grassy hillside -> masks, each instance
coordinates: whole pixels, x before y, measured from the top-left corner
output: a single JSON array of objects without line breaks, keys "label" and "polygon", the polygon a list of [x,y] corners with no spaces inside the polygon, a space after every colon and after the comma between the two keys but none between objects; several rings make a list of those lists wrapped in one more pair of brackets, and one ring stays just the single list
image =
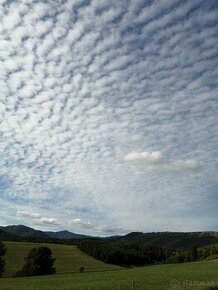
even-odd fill
[{"label": "grassy hillside", "polygon": [[24,263],[24,258],[30,250],[34,247],[38,247],[44,245],[49,247],[52,251],[54,257],[56,258],[55,265],[57,273],[63,273],[77,271],[79,266],[84,266],[85,270],[89,271],[115,269],[119,269],[120,267],[112,265],[106,264],[91,257],[87,255],[82,252],[75,246],[55,244],[46,244],[18,242],[4,242],[7,249],[6,257],[6,270],[4,273],[4,277],[11,276],[17,271],[21,268]]},{"label": "grassy hillside", "polygon": [[157,265],[138,268],[115,271],[84,273],[60,274],[56,275],[36,277],[22,278],[1,278],[1,290],[65,290],[73,289],[74,290],[95,290],[100,289],[109,290],[123,290],[132,289],[131,284],[133,279],[135,282],[135,290],[165,290],[174,289],[187,290],[196,289],[201,290],[218,289],[218,260],[209,262],[201,262],[181,264],[173,264]]}]

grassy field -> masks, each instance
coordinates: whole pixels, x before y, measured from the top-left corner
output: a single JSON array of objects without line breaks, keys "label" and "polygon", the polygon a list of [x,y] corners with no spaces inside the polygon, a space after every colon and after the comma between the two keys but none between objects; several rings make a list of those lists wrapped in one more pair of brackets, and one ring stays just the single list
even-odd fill
[{"label": "grassy field", "polygon": [[[128,269],[123,269],[117,266],[109,265],[94,259],[83,253],[74,246],[51,244],[45,244],[51,248],[56,261],[55,266],[58,274],[49,276],[17,278],[8,278],[21,268],[24,262],[24,258],[30,249],[42,245],[37,243],[5,242],[7,250],[6,261],[6,271],[3,278],[0,279],[0,290],[79,290],[93,290],[97,289],[112,290],[124,290],[131,289],[140,290],[181,289],[196,289],[200,290],[204,289],[218,289],[218,260],[192,263],[178,264],[158,265]],[[78,273],[78,266],[85,266],[85,273]],[[134,279],[135,288],[131,285]]]},{"label": "grassy field", "polygon": [[[171,289],[188,290],[192,289],[201,290],[218,289],[218,260],[214,261],[179,264],[158,265],[115,271],[114,270],[102,272],[72,273],[38,277],[16,278],[4,278],[0,279],[0,289],[3,290],[80,290],[129,290],[133,289],[138,290],[161,290]],[[135,280],[135,288],[132,287],[132,280]]]},{"label": "grassy field", "polygon": [[106,264],[89,256],[82,252],[75,246],[52,244],[27,243],[21,242],[4,242],[7,249],[7,252],[5,257],[6,261],[6,270],[4,273],[3,277],[7,277],[11,276],[20,269],[24,263],[24,258],[30,250],[34,247],[38,247],[44,245],[49,247],[52,251],[53,255],[56,259],[55,266],[57,273],[61,273],[74,272],[78,271],[78,267],[84,266],[86,271],[112,270],[120,269],[120,267],[112,265]]}]

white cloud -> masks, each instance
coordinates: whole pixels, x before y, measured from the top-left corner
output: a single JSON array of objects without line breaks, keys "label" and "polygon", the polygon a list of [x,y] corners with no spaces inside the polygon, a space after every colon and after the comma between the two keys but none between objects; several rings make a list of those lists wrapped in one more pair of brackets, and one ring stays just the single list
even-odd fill
[{"label": "white cloud", "polygon": [[18,11],[10,11],[10,13],[4,17],[3,22],[3,26],[5,30],[10,30],[12,29],[20,23],[21,21],[19,14],[19,13],[16,12]]},{"label": "white cloud", "polygon": [[92,225],[91,222],[87,221],[87,222],[82,221],[80,218],[76,218],[69,221],[69,223],[70,225],[77,226],[79,227],[89,229],[94,227]]},{"label": "white cloud", "polygon": [[34,220],[34,224],[37,225],[44,225],[42,226],[50,225],[48,226],[53,225],[58,225],[57,220],[54,218],[42,218]]},{"label": "white cloud", "polygon": [[53,218],[46,217],[42,217],[41,215],[37,213],[33,213],[26,211],[18,210],[16,213],[16,217],[19,219],[29,219],[33,220],[33,224],[36,225],[40,225],[44,226],[49,225],[58,225],[57,219]]},{"label": "white cloud", "polygon": [[138,161],[142,161],[144,165],[145,165],[151,170],[159,170],[179,172],[194,171],[200,169],[200,165],[198,161],[193,159],[187,160],[179,160],[171,161],[163,158],[163,154],[159,151],[153,152],[149,152],[145,151],[141,152],[134,151],[129,153],[124,157],[125,162],[126,161],[131,161],[129,162]]},{"label": "white cloud", "polygon": [[200,163],[195,160],[178,160],[174,162],[174,163],[166,165],[166,169],[174,171],[182,172],[187,171],[194,171],[199,169],[200,167]]},{"label": "white cloud", "polygon": [[150,164],[160,161],[162,159],[162,155],[160,151],[151,152],[151,153],[146,151],[140,152],[135,151],[128,154],[124,157],[124,160],[130,161],[139,160],[143,160],[145,163]]},{"label": "white cloud", "polygon": [[18,210],[16,214],[16,216],[19,218],[23,218],[23,217],[37,219],[41,216],[37,213],[32,213],[25,211]]}]

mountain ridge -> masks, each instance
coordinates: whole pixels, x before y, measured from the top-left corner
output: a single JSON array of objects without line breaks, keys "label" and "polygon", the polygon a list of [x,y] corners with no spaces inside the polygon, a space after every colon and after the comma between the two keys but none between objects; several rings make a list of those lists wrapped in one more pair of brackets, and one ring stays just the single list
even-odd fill
[{"label": "mountain ridge", "polygon": [[67,230],[63,230],[61,231],[45,231],[45,232],[50,238],[61,239],[83,239],[89,236],[86,235],[78,234],[71,232]]},{"label": "mountain ridge", "polygon": [[36,241],[62,243],[71,244],[75,244],[81,240],[87,239],[92,240],[96,239],[101,240],[106,240],[110,241],[114,243],[118,242],[129,243],[137,243],[164,247],[168,248],[183,249],[189,249],[193,247],[199,247],[204,246],[209,244],[218,243],[218,231],[212,231],[180,232],[172,232],[168,231],[162,232],[152,232],[148,233],[138,232],[132,232],[122,236],[115,236],[101,237],[79,234],[74,233],[67,230],[57,231],[42,231],[31,228],[24,225],[10,225],[8,226],[0,226],[0,240],[7,241],[19,241],[24,240],[29,241],[34,240]]}]

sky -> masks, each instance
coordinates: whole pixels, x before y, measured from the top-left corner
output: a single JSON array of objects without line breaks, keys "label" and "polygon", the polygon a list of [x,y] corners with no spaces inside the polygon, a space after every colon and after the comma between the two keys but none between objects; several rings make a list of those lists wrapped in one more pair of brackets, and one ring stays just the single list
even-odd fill
[{"label": "sky", "polygon": [[212,0],[156,0],[78,0],[36,1],[32,0],[8,1],[0,0],[0,225],[23,224],[39,229],[55,231],[65,229],[75,232],[102,236],[128,233],[132,231],[191,231],[218,230],[218,44],[218,0]]}]

